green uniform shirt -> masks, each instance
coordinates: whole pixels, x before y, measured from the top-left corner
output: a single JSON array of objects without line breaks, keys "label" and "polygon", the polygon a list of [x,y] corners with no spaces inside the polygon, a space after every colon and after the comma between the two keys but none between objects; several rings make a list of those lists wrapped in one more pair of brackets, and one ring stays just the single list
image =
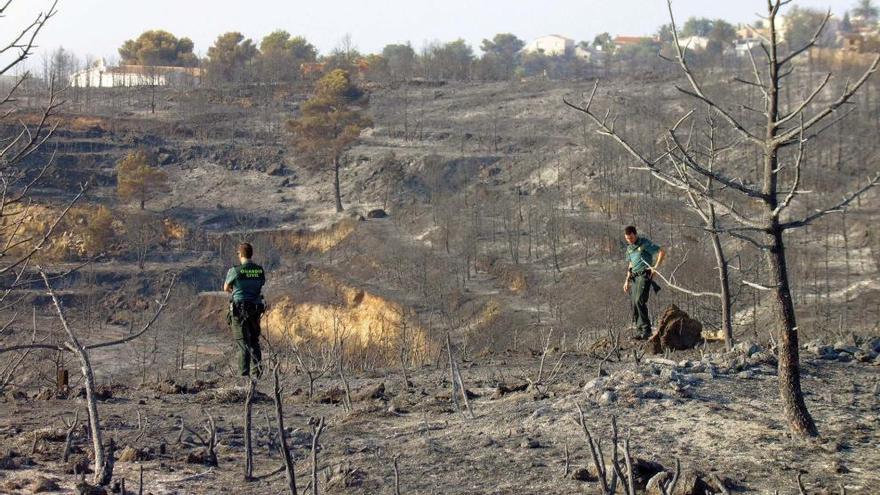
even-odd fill
[{"label": "green uniform shirt", "polygon": [[640,274],[652,266],[654,262],[654,258],[660,250],[660,247],[656,245],[646,238],[638,237],[634,244],[627,245],[626,254],[627,259],[631,264],[632,273],[636,274]]},{"label": "green uniform shirt", "polygon": [[249,261],[244,264],[230,268],[226,276],[225,284],[229,284],[233,287],[232,296],[234,302],[247,301],[257,303],[261,301],[261,290],[265,282],[265,274],[262,267]]}]

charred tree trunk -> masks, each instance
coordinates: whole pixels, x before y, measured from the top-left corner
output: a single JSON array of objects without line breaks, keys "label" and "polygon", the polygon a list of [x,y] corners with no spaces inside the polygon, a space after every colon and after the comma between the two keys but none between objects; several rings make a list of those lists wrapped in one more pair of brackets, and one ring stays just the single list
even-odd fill
[{"label": "charred tree trunk", "polygon": [[729,262],[726,257],[719,235],[716,229],[717,225],[714,207],[710,204],[708,208],[710,223],[712,230],[710,234],[718,272],[720,291],[721,321],[722,333],[726,347],[729,351],[733,346],[732,311],[730,288],[729,267]]},{"label": "charred tree trunk", "polygon": [[776,11],[772,11],[770,19],[771,26],[770,33],[769,82],[767,90],[767,119],[765,139],[766,146],[765,150],[763,176],[763,187],[764,201],[767,208],[770,239],[768,253],[768,260],[776,297],[779,347],[778,371],[779,390],[789,425],[792,430],[803,435],[818,436],[818,430],[806,407],[801,389],[800,378],[798,328],[790,289],[785,252],[783,233],[779,220],[779,153],[780,145],[777,140],[779,114],[780,64],[778,60],[775,20]]},{"label": "charred tree trunk", "polygon": [[778,367],[780,394],[784,409],[791,428],[802,435],[817,436],[818,430],[804,402],[800,379],[798,330],[793,302],[790,290],[782,231],[777,224],[777,230],[774,234],[768,258],[769,267],[775,284],[775,301],[777,308],[779,349],[778,356]]},{"label": "charred tree trunk", "polygon": [[341,164],[338,156],[336,156],[333,163],[334,175],[334,196],[336,212],[339,213],[344,211],[344,209],[341,201],[340,180],[340,168]]}]

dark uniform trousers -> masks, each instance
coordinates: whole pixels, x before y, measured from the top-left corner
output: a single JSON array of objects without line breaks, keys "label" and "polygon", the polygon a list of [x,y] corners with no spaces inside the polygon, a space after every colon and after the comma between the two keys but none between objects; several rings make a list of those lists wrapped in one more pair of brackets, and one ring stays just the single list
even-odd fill
[{"label": "dark uniform trousers", "polygon": [[651,280],[646,272],[639,274],[633,274],[632,279],[632,283],[630,289],[630,293],[632,305],[632,320],[636,327],[636,334],[642,338],[646,338],[650,336],[652,327],[647,305],[651,288]]},{"label": "dark uniform trousers", "polygon": [[228,316],[238,351],[238,366],[241,376],[248,376],[253,372],[254,376],[259,377],[262,371],[261,363],[262,357],[259,339],[261,331],[260,326],[260,314],[255,304],[248,302],[234,303],[234,307]]}]

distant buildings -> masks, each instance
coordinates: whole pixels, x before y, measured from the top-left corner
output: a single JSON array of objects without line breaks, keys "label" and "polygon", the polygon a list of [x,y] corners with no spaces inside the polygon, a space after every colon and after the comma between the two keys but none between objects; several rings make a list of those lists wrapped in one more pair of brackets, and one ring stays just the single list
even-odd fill
[{"label": "distant buildings", "polygon": [[691,50],[704,50],[708,47],[711,40],[709,38],[702,36],[698,36],[694,35],[696,36],[692,36],[681,38],[679,38],[679,42],[682,47]]},{"label": "distant buildings", "polygon": [[190,85],[199,84],[203,73],[200,68],[165,66],[120,65],[115,67],[108,67],[104,59],[99,59],[93,66],[73,73],[70,78],[70,86],[81,88],[104,88],[150,86]]},{"label": "distant buildings", "polygon": [[538,38],[526,44],[521,51],[524,53],[540,53],[547,56],[561,56],[573,52],[575,47],[575,40],[562,36],[553,34]]}]

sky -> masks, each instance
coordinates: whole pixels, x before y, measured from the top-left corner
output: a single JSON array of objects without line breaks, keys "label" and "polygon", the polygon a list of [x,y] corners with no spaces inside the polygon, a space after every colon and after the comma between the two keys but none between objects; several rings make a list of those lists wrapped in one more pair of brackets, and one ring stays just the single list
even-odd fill
[{"label": "sky", "polygon": [[[596,34],[607,31],[613,35],[651,35],[668,20],[666,0],[269,0],[58,0],[58,13],[45,28],[38,40],[40,46],[30,62],[35,64],[44,53],[62,46],[82,57],[86,56],[114,58],[121,43],[149,29],[165,29],[179,37],[186,36],[194,41],[196,54],[204,55],[218,35],[228,31],[238,31],[258,42],[266,34],[278,28],[304,36],[323,53],[330,52],[348,32],[361,53],[379,52],[386,44],[411,42],[417,50],[426,41],[464,39],[478,51],[481,40],[502,32],[511,32],[526,41],[547,34],[559,34],[578,40],[592,40]],[[766,8],[766,0],[672,0],[675,14],[680,23],[690,16],[721,18],[733,23],[755,21],[760,10]],[[14,0],[0,22],[0,32],[8,36],[50,5],[51,0]],[[855,4],[855,0],[795,0],[794,5],[831,10],[838,17]]]}]

